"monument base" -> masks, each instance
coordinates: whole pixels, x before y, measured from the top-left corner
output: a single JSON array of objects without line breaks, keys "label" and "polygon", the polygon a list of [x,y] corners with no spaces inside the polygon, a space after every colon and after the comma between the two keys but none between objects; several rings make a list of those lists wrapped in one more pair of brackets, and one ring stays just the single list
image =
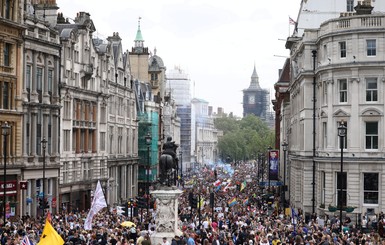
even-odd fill
[{"label": "monument base", "polygon": [[170,243],[172,239],[176,236],[180,236],[183,234],[178,228],[178,204],[179,206],[178,198],[183,192],[175,187],[162,187],[158,189],[150,192],[150,193],[156,200],[156,213],[155,220],[156,228],[155,232],[151,236],[151,243],[155,245],[162,244],[163,239],[165,236]]}]

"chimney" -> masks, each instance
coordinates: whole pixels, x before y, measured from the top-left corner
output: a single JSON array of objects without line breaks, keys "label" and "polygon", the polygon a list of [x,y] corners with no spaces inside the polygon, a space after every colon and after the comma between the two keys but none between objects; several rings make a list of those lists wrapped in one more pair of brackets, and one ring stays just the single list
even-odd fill
[{"label": "chimney", "polygon": [[367,15],[372,14],[373,7],[371,5],[371,0],[364,0],[362,1],[358,1],[358,3],[356,7],[354,7],[355,11],[356,11],[357,15]]}]

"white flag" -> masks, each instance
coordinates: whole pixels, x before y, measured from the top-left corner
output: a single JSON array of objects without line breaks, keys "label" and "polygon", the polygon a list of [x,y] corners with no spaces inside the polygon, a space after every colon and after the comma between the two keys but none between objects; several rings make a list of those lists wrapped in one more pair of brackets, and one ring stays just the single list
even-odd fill
[{"label": "white flag", "polygon": [[94,197],[92,203],[91,208],[88,214],[84,224],[84,229],[87,230],[91,230],[92,228],[92,224],[93,216],[99,212],[102,208],[107,207],[107,205],[103,192],[100,182],[101,181],[98,181],[96,189],[94,193]]}]

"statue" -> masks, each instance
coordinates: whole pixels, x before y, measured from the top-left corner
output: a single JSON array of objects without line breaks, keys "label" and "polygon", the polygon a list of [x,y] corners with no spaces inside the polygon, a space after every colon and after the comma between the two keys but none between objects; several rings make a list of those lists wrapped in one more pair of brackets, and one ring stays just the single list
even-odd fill
[{"label": "statue", "polygon": [[171,136],[167,137],[167,141],[163,146],[163,151],[161,156],[159,165],[160,167],[160,184],[170,186],[170,183],[173,178],[175,182],[173,171],[174,173],[176,166],[177,168],[177,162],[178,160],[176,156],[176,150],[179,146],[173,141]]}]

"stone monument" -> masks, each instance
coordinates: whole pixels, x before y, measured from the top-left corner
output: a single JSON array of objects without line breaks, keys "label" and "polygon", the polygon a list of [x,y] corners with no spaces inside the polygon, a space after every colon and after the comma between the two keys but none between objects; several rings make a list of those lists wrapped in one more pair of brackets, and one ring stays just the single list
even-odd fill
[{"label": "stone monument", "polygon": [[152,196],[156,199],[156,213],[155,220],[156,228],[155,232],[151,235],[151,243],[156,245],[157,244],[162,244],[163,237],[166,237],[171,245],[171,240],[175,235],[180,236],[183,234],[178,228],[178,206],[179,204],[178,199],[182,192],[174,186],[172,187],[164,187],[164,186],[159,189],[150,192]]}]

